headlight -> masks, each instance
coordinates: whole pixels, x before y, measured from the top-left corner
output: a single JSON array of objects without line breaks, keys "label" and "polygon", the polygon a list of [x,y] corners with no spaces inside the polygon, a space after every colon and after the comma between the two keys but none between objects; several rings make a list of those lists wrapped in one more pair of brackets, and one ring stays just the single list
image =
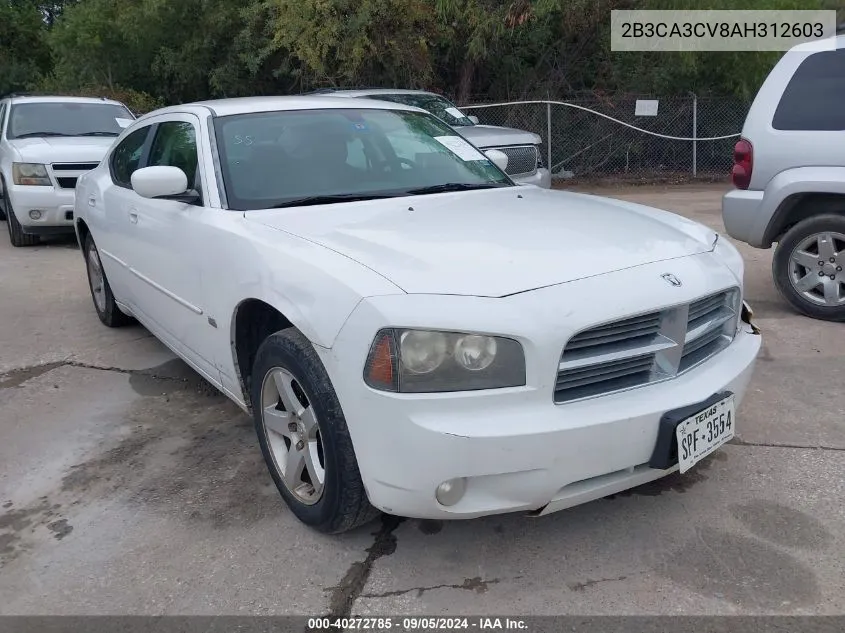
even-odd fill
[{"label": "headlight", "polygon": [[473,333],[461,333],[426,330],[382,329],[376,336],[369,353],[364,372],[364,381],[371,387],[385,391],[417,393],[445,392],[525,386],[525,360],[522,345],[513,339]]},{"label": "headlight", "polygon": [[24,185],[51,186],[52,184],[49,178],[45,164],[29,163],[13,163],[13,180],[16,185]]},{"label": "headlight", "polygon": [[713,254],[717,257],[732,271],[740,284],[743,284],[744,272],[744,261],[740,253],[726,237],[719,235],[714,245]]}]

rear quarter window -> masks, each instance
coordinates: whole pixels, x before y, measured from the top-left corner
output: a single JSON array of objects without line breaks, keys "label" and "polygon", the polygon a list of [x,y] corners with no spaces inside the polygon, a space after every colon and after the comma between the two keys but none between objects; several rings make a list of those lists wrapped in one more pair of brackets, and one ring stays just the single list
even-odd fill
[{"label": "rear quarter window", "polygon": [[845,48],[832,51],[818,52],[806,58],[796,70],[783,94],[773,117],[772,126],[778,130],[825,131],[845,131]]}]

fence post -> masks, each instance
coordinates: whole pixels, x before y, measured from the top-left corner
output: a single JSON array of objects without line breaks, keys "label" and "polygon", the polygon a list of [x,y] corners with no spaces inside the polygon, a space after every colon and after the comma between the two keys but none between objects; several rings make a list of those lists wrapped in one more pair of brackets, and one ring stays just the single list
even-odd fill
[{"label": "fence post", "polygon": [[692,127],[692,139],[693,137],[692,146],[693,151],[692,158],[692,174],[694,178],[697,177],[697,103],[697,95],[692,92],[693,100]]},{"label": "fence post", "polygon": [[547,102],[547,167],[551,173],[552,169],[552,123],[551,110],[552,106],[551,102]]}]

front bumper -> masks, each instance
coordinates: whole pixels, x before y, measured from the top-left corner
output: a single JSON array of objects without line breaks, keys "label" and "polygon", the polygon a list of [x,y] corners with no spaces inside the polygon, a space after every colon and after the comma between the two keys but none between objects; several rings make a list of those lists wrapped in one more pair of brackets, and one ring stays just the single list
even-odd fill
[{"label": "front bumper", "polygon": [[[9,187],[8,194],[11,205],[24,233],[43,235],[73,233],[74,227],[73,217],[75,192],[71,189],[63,189],[44,186],[18,186]],[[30,216],[30,211],[39,211],[41,217],[36,220]]]},{"label": "front bumper", "polygon": [[[362,326],[375,318],[364,307],[353,313],[331,350],[319,350],[340,399],[356,452],[362,479],[372,504],[385,512],[414,518],[457,519],[517,511],[545,514],[597,499],[667,475],[678,467],[661,470],[649,468],[663,413],[701,402],[717,392],[732,391],[739,407],[751,377],[761,342],[750,323],[742,322],[731,345],[697,367],[673,379],[617,393],[557,405],[553,403],[555,369],[567,337],[589,322],[637,312],[637,300],[659,305],[688,300],[737,283],[724,268],[713,267],[703,275],[709,254],[676,262],[675,268],[690,284],[675,290],[658,277],[666,264],[656,264],[646,277],[634,269],[606,275],[601,289],[619,302],[587,305],[598,289],[595,279],[571,282],[566,290],[551,288],[522,294],[507,300],[413,296],[372,300],[381,313],[389,312],[389,304],[404,304],[425,319],[428,312],[444,314],[432,327],[461,331],[458,320],[477,323],[476,331],[505,334],[522,328],[527,367],[527,386],[517,388],[445,394],[395,394],[368,389],[362,381],[363,363],[371,337],[362,344]],[[434,498],[437,486],[454,478],[466,478],[465,496],[456,505],[443,506]],[[402,322],[402,327],[419,327],[422,322]]]},{"label": "front bumper", "polygon": [[527,176],[511,177],[515,182],[521,185],[533,185],[545,188],[551,188],[551,174],[548,168],[539,168],[534,174],[526,175]]}]

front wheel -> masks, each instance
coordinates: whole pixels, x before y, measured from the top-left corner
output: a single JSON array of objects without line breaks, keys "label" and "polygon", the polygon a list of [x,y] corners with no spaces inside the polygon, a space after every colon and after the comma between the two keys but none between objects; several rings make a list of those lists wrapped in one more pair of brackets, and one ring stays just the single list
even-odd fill
[{"label": "front wheel", "polygon": [[15,247],[33,246],[39,243],[40,239],[37,235],[33,235],[24,233],[22,227],[15,214],[14,210],[11,205],[11,202],[6,194],[4,188],[2,208],[6,210],[7,227],[11,244]]},{"label": "front wheel", "polygon": [[826,214],[809,218],[797,224],[786,233],[778,244],[773,260],[773,275],[776,286],[783,297],[802,313],[814,318],[833,321],[845,321],[845,238],[845,215]]},{"label": "front wheel", "polygon": [[253,367],[251,394],[256,431],[265,461],[278,490],[293,513],[304,523],[324,533],[340,533],[367,523],[380,513],[370,505],[363,485],[344,414],[324,367],[309,341],[297,330],[291,328],[271,335],[260,345]]}]

